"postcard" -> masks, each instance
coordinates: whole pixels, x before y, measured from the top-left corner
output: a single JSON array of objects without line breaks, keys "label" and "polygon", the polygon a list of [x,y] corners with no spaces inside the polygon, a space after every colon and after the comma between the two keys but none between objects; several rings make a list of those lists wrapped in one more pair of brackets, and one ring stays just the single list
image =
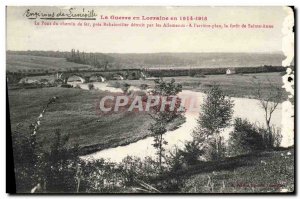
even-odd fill
[{"label": "postcard", "polygon": [[208,6],[32,6],[6,6],[6,66],[7,100],[7,155],[15,167],[7,172],[7,178],[14,182],[15,186],[9,188],[7,192],[21,194],[108,194],[160,194],[164,193],[181,194],[210,194],[295,193],[295,158],[294,123],[295,115],[294,86],[295,78],[294,45],[294,8],[287,6],[234,6],[228,7]]}]

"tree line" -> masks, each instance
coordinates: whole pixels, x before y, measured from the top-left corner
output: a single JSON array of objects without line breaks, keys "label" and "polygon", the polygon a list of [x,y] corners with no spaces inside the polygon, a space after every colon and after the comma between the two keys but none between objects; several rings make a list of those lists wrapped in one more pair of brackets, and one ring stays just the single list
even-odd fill
[{"label": "tree line", "polygon": [[68,57],[67,56],[67,61],[76,63],[80,64],[84,64],[93,66],[97,68],[102,68],[106,71],[113,61],[113,58],[104,54],[100,53],[85,53],[84,51],[80,52],[79,50],[72,49]]}]

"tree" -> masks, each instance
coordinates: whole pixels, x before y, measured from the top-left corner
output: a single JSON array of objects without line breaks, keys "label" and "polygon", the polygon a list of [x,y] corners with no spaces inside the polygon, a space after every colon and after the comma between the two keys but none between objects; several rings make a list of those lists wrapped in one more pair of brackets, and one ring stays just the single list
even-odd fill
[{"label": "tree", "polygon": [[262,86],[258,81],[258,83],[254,83],[257,88],[256,91],[256,96],[259,101],[260,105],[263,109],[265,114],[265,120],[268,132],[271,136],[272,132],[272,128],[270,123],[271,121],[272,116],[274,112],[278,106],[282,99],[282,94],[283,96],[282,89],[277,87],[275,87],[269,80],[268,88],[263,93]]},{"label": "tree", "polygon": [[152,112],[148,114],[154,119],[154,123],[152,123],[149,130],[153,133],[154,137],[154,142],[153,146],[157,149],[158,163],[158,167],[162,173],[162,159],[164,155],[164,150],[165,152],[164,146],[168,143],[164,140],[163,135],[166,131],[167,133],[166,125],[170,122],[177,117],[183,113],[179,111],[180,104],[181,102],[179,98],[176,98],[174,109],[172,109],[170,104],[165,106],[165,108],[161,111],[162,102],[163,97],[168,101],[172,100],[178,93],[182,91],[182,87],[180,84],[176,84],[174,78],[170,82],[166,82],[161,79],[155,81],[155,87],[153,92],[156,97],[158,97],[159,102],[157,106],[153,107]]},{"label": "tree", "polygon": [[67,148],[67,143],[69,139],[69,135],[61,135],[60,129],[56,129],[54,138],[52,141],[50,146],[50,150],[43,153],[43,160],[44,164],[43,171],[43,175],[45,179],[46,185],[44,185],[45,189],[49,192],[61,192],[66,193],[75,192],[76,188],[79,183],[79,181],[76,175],[78,172],[78,165],[80,161],[79,159],[78,152],[79,147],[77,145],[72,149]]},{"label": "tree", "polygon": [[199,116],[198,123],[198,127],[194,131],[194,139],[199,140],[199,144],[203,144],[203,142],[208,142],[209,145],[211,145],[212,150],[210,155],[212,159],[220,159],[223,155],[222,144],[222,140],[220,135],[223,130],[230,125],[233,113],[233,106],[234,106],[233,102],[230,98],[225,95],[218,85],[213,85],[213,87],[209,90],[205,99],[201,106],[201,110]]}]

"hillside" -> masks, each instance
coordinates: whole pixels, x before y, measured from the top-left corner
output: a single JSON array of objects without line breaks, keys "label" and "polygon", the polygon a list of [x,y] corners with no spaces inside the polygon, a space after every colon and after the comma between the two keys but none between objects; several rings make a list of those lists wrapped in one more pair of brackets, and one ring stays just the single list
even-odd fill
[{"label": "hillside", "polygon": [[16,72],[26,70],[41,70],[39,69],[46,70],[58,70],[77,69],[86,69],[91,68],[91,66],[69,62],[67,62],[65,58],[49,57],[41,56],[25,55],[7,54],[6,57],[6,69],[7,71]]},{"label": "hillside", "polygon": [[[283,54],[277,53],[137,53],[125,54],[109,53],[105,54],[101,53],[85,53],[87,58],[95,54],[98,63],[107,62],[107,69],[134,68],[170,68],[179,67],[188,68],[192,67],[203,68],[250,67],[257,66],[262,66],[266,65],[273,66],[281,66],[281,63],[284,58]],[[87,68],[95,68],[89,65],[78,64],[66,61],[66,57],[70,57],[71,52],[47,51],[7,51],[7,70],[12,71],[36,69],[54,69]],[[100,64],[99,69],[104,67]]]},{"label": "hillside", "polygon": [[142,67],[161,67],[159,68],[168,67],[196,67],[205,68],[228,67],[242,67],[261,66],[265,65],[280,66],[284,56],[279,53],[156,53],[134,54],[115,54],[113,53],[108,55],[114,58],[117,63],[125,67],[129,66]]},{"label": "hillside", "polygon": [[[261,192],[265,193],[288,192],[293,192],[295,180],[294,177],[294,149],[293,147],[289,149],[280,149],[276,151],[272,151],[258,152],[251,154],[229,158],[218,162],[207,162],[199,163],[175,174],[173,177],[180,180],[171,192],[196,193],[257,193]],[[161,179],[166,182],[172,182],[172,176],[166,176]],[[170,184],[166,186],[171,187]]]}]

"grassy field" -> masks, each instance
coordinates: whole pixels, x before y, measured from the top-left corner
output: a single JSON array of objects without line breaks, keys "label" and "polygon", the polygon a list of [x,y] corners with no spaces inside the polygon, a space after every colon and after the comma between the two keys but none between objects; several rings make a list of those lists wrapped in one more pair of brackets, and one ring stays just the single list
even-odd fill
[{"label": "grassy field", "polygon": [[[183,88],[184,89],[196,91],[205,92],[209,90],[213,84],[218,84],[221,88],[228,96],[235,97],[252,98],[256,98],[255,93],[257,89],[256,83],[261,83],[261,88],[263,93],[266,93],[270,91],[271,86],[273,87],[282,88],[283,85],[282,80],[282,75],[278,71],[273,73],[263,73],[247,74],[239,75],[241,74],[225,75],[207,75],[200,77],[178,76],[179,77],[164,77],[163,80],[169,81],[174,78],[176,82],[182,84]],[[138,87],[142,84],[148,84],[149,86],[153,86],[155,82],[147,80],[122,80],[129,84]],[[282,100],[287,100],[287,94],[284,90],[284,95]]]},{"label": "grassy field", "polygon": [[[29,125],[36,121],[42,109],[51,97],[58,96],[59,98],[56,103],[50,105],[46,113],[41,122],[41,126],[38,134],[38,138],[42,144],[46,148],[54,135],[56,129],[60,129],[63,134],[70,134],[70,139],[69,144],[72,148],[77,142],[80,146],[83,154],[114,146],[123,145],[136,141],[149,135],[148,127],[151,121],[150,117],[144,113],[127,112],[110,114],[103,116],[97,114],[96,103],[104,96],[108,93],[94,90],[90,91],[73,88],[61,88],[55,87],[53,88],[25,89],[9,90],[9,100],[12,129],[12,135],[17,136],[28,135],[29,131]],[[169,128],[175,128],[173,123]],[[176,121],[178,124],[184,121]]]},{"label": "grassy field", "polygon": [[[192,174],[185,182],[181,191],[191,193],[199,192],[202,193],[230,193],[239,192],[246,193],[269,192],[294,192],[294,147],[293,149],[278,151],[272,151],[246,155],[244,156],[236,157],[226,160],[222,163],[214,164],[217,166],[204,167],[199,164],[198,171],[196,166],[192,169],[194,173],[199,172],[199,174]],[[209,170],[214,170],[214,172],[209,172]],[[188,171],[185,175],[190,175]]]},{"label": "grassy field", "polygon": [[92,67],[88,65],[86,65],[73,63],[71,62],[67,62],[65,58],[44,57],[40,56],[22,55],[15,55],[7,54],[6,57],[6,70],[12,72],[17,72],[20,70],[24,70],[41,69],[46,70],[53,69],[57,70],[76,69],[87,69]]},{"label": "grassy field", "polygon": [[[54,88],[23,89],[8,90],[11,116],[12,130],[14,136],[18,136],[18,134],[28,134],[28,128],[30,124],[35,121],[43,107],[51,97],[58,95],[59,99],[56,104],[51,105],[48,112],[43,119],[40,131],[40,139],[47,147],[50,138],[54,135],[55,129],[60,129],[63,134],[70,134],[70,147],[77,143],[82,147],[83,153],[94,151],[101,149],[119,145],[124,145],[136,141],[149,135],[148,126],[149,128],[149,116],[144,113],[121,113],[104,116],[97,115],[96,108],[96,102],[100,100],[106,93],[94,90],[90,91],[72,88],[73,89],[53,87]],[[239,97],[256,98],[253,94],[256,88],[252,80],[262,83],[262,89],[267,92],[270,88],[270,83],[274,86],[278,87],[282,86],[280,73],[262,73],[260,74],[230,75],[209,75],[202,77],[174,77],[177,83],[183,84],[183,89],[187,89],[205,92],[215,83],[219,84],[224,91],[230,96]],[[155,82],[148,80],[122,80],[122,81],[134,86],[140,87],[141,84],[147,84],[152,88]],[[172,78],[163,78],[169,80]]]},{"label": "grassy field", "polygon": [[[257,88],[256,84],[260,82],[261,86],[262,92],[268,92],[271,86],[282,88],[283,85],[282,80],[282,74],[278,72],[271,73],[259,73],[247,74],[239,75],[241,74],[225,75],[207,75],[200,77],[179,76],[175,77],[165,77],[162,79],[169,81],[174,78],[176,82],[182,85],[183,89],[204,92],[209,90],[213,84],[218,84],[222,89],[229,96],[234,97],[255,98],[255,93]],[[139,87],[143,84],[147,84],[150,88],[154,86],[154,80],[118,80],[119,83],[126,83],[133,86]],[[46,79],[50,80],[55,78],[54,74],[47,76],[40,76],[28,77],[28,79],[35,79],[37,80]],[[112,80],[107,82],[114,84],[118,81]],[[283,99],[287,99],[287,95],[285,95]]]},{"label": "grassy field", "polygon": [[[191,90],[204,92],[209,90],[213,84],[218,84],[227,95],[233,97],[255,98],[255,94],[257,87],[255,83],[260,83],[262,88],[262,92],[267,93],[272,85],[280,89],[283,85],[282,80],[282,75],[278,72],[274,73],[265,73],[247,74],[239,75],[241,74],[225,75],[208,75],[201,77],[173,77],[177,82],[182,84],[184,89],[188,89]],[[172,79],[168,77],[163,79],[167,80]],[[283,99],[287,99],[287,95],[285,95]]]},{"label": "grassy field", "polygon": [[190,166],[171,175],[161,177],[159,181],[162,183],[166,182],[177,182],[177,184],[171,192],[188,193],[260,193],[293,192],[295,187],[294,170],[294,166],[295,162],[294,157],[294,147],[287,149],[279,149],[275,151],[271,151],[255,152],[251,154],[233,157],[228,157],[221,161],[203,162]]}]

